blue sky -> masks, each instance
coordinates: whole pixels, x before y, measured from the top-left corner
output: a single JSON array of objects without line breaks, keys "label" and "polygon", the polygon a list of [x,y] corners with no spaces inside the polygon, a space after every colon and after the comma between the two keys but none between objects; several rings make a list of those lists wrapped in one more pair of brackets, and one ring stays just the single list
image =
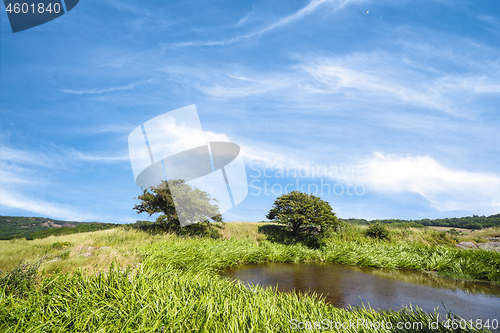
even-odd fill
[{"label": "blue sky", "polygon": [[128,154],[127,138],[133,129],[146,121],[171,110],[195,104],[205,133],[239,144],[245,161],[250,193],[241,204],[224,214],[225,220],[262,221],[277,196],[296,188],[323,197],[341,218],[398,218],[411,219],[499,214],[500,210],[500,3],[496,1],[366,1],[360,0],[326,1],[176,1],[82,0],[71,12],[40,26],[13,35],[4,9],[1,15],[0,110],[0,215],[46,216],[56,219],[128,223],[147,218],[136,214],[132,209],[141,190],[135,183]]}]

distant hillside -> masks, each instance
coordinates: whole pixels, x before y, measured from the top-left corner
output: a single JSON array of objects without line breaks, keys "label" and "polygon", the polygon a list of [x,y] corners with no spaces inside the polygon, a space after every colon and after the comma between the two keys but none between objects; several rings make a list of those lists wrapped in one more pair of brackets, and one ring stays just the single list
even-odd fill
[{"label": "distant hillside", "polygon": [[76,233],[101,230],[113,228],[119,226],[119,224],[104,223],[98,222],[85,222],[61,221],[53,219],[38,217],[0,216],[0,240],[24,237],[28,239],[44,238],[53,235],[59,235]]},{"label": "distant hillside", "polygon": [[[432,226],[440,226],[457,228],[478,229],[500,226],[500,214],[496,214],[487,217],[474,215],[472,216],[457,218],[435,219],[409,220],[390,219],[384,220],[380,220],[380,222],[391,226],[409,226],[413,227]],[[369,221],[362,219],[352,219],[340,219],[346,222],[361,225],[366,225],[374,222],[377,220]]]}]

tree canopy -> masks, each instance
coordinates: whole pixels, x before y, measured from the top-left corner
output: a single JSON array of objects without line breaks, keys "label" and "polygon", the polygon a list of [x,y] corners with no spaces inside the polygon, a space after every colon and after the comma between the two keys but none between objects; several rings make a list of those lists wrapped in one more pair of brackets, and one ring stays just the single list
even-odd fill
[{"label": "tree canopy", "polygon": [[267,219],[272,220],[278,223],[287,225],[291,229],[292,233],[296,235],[300,232],[301,226],[305,226],[310,225],[320,227],[321,231],[328,228],[336,228],[341,224],[332,209],[329,203],[324,201],[318,197],[298,191],[294,191],[281,196],[276,199],[272,208],[267,215]]},{"label": "tree canopy", "polygon": [[[179,231],[181,227],[180,220],[184,221],[205,223],[216,222],[222,222],[222,216],[220,215],[216,199],[212,199],[209,194],[199,189],[191,187],[184,180],[178,179],[168,182],[164,181],[158,186],[143,190],[143,193],[137,197],[141,202],[135,205],[133,209],[140,213],[147,213],[151,216],[157,213],[163,213],[156,220],[155,224],[164,230],[175,231]],[[172,191],[175,195],[175,199],[178,205],[176,207]],[[189,225],[188,227],[196,228],[200,226]]]}]

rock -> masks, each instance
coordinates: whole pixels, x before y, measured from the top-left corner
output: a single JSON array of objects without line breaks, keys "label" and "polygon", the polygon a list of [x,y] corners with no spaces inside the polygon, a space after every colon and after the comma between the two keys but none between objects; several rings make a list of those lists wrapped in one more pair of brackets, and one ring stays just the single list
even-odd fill
[{"label": "rock", "polygon": [[494,242],[496,243],[480,243],[479,242],[478,247],[485,250],[492,251],[500,252],[500,243],[498,242]]},{"label": "rock", "polygon": [[496,252],[500,252],[500,242],[481,243],[469,242],[461,242],[455,245],[455,246],[462,249],[481,249]]},{"label": "rock", "polygon": [[83,253],[82,256],[87,257],[92,256],[92,253]]},{"label": "rock", "polygon": [[48,221],[46,222],[40,225],[43,225],[41,226],[51,227],[55,227],[59,228],[63,226],[62,225],[56,224],[51,221]]},{"label": "rock", "polygon": [[474,242],[461,242],[455,245],[455,246],[462,249],[477,249],[478,247],[478,245]]}]

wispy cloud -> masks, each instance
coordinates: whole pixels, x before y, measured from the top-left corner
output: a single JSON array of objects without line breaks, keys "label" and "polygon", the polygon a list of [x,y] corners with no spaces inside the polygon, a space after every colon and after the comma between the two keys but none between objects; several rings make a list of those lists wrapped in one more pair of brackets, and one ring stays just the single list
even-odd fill
[{"label": "wispy cloud", "polygon": [[12,184],[17,185],[28,185],[38,183],[38,184],[44,182],[38,178],[36,178],[30,174],[31,172],[25,168],[19,167],[13,167],[5,163],[0,171],[0,185]]},{"label": "wispy cloud", "polygon": [[224,98],[241,98],[254,95],[260,95],[279,89],[289,87],[294,84],[294,79],[291,77],[283,75],[277,75],[274,77],[267,76],[261,77],[251,77],[239,74],[231,73],[227,73],[225,78],[221,77],[221,81],[212,83],[212,85],[207,85],[203,83],[198,84],[197,86],[200,91],[210,96]]},{"label": "wispy cloud", "polygon": [[96,155],[84,153],[77,151],[73,150],[72,152],[71,150],[71,155],[74,159],[82,161],[97,162],[109,163],[120,162],[129,161],[129,155],[120,155],[116,156],[110,155],[109,156],[103,155]]},{"label": "wispy cloud", "polygon": [[138,82],[132,83],[128,85],[122,86],[116,86],[103,89],[96,89],[94,88],[85,90],[83,89],[76,90],[68,89],[60,89],[60,91],[65,93],[72,94],[82,95],[85,94],[100,94],[112,92],[117,91],[130,90],[135,88],[146,84],[151,83],[155,80],[153,79],[149,79],[147,80],[142,80]]},{"label": "wispy cloud", "polygon": [[108,124],[98,124],[91,126],[81,127],[77,129],[71,129],[72,133],[76,132],[80,135],[85,135],[108,134],[124,134],[128,135],[136,126],[131,124],[115,124],[112,123]]},{"label": "wispy cloud", "polygon": [[37,151],[31,151],[23,149],[10,148],[4,145],[0,145],[0,159],[3,163],[7,163],[11,165],[16,165],[39,166],[48,167],[52,166],[60,160],[55,156],[50,156],[46,153],[44,153]]},{"label": "wispy cloud", "polygon": [[162,30],[167,29],[174,24],[173,20],[164,14],[162,10],[155,6],[155,10],[148,10],[148,6],[138,5],[134,2],[110,0],[106,0],[102,2],[113,7],[123,13],[130,15],[131,19],[126,19],[121,22],[125,23],[129,27],[136,31],[141,31]]},{"label": "wispy cloud", "polygon": [[1,205],[24,210],[45,216],[55,217],[60,219],[74,221],[81,221],[91,219],[97,218],[91,214],[76,210],[74,207],[58,204],[37,199],[30,198],[20,194],[15,193],[2,189],[1,198]]},{"label": "wispy cloud", "polygon": [[318,62],[308,64],[303,67],[319,85],[314,88],[315,93],[329,93],[351,89],[354,89],[360,92],[368,98],[396,98],[402,102],[420,106],[431,109],[435,109],[456,115],[462,115],[453,106],[448,99],[443,98],[436,86],[427,80],[431,85],[427,87],[424,80],[420,87],[415,87],[413,78],[410,83],[402,77],[394,77],[390,73],[383,71],[389,67],[385,66],[370,69],[358,67],[353,64],[343,64],[335,59],[325,59]]},{"label": "wispy cloud", "polygon": [[[473,118],[488,109],[477,109],[477,103],[483,98],[495,97],[500,91],[500,68],[496,66],[484,66],[485,60],[463,62],[461,57],[453,54],[442,55],[441,61],[460,68],[455,72],[446,71],[417,55],[413,56],[405,53],[397,54],[376,51],[353,53],[345,55],[328,57],[319,55],[297,56],[297,61],[288,67],[266,72],[256,72],[247,68],[236,69],[229,66],[218,70],[197,68],[164,68],[163,71],[185,83],[189,82],[202,93],[220,99],[235,99],[253,96],[264,96],[278,101],[282,104],[296,105],[299,99],[307,104],[302,104],[304,108],[316,107],[319,102],[331,107],[332,103],[352,103],[362,107],[410,107],[431,110],[458,117]],[[428,47],[420,46],[422,52],[432,52]]]},{"label": "wispy cloud", "polygon": [[[69,220],[81,220],[96,219],[97,216],[82,209],[77,205],[59,204],[61,191],[61,181],[58,175],[81,162],[92,163],[121,163],[130,161],[128,154],[124,155],[89,154],[72,149],[65,149],[52,146],[53,150],[42,153],[36,150],[13,148],[0,144],[0,157],[1,161],[0,180],[1,192],[0,205],[29,211],[40,215]],[[55,189],[54,195],[50,195],[50,188]],[[49,193],[40,195],[39,190]],[[54,198],[51,202],[49,198]]]},{"label": "wispy cloud", "polygon": [[[335,3],[335,9],[340,9],[350,3],[356,2],[358,3],[363,1],[359,0],[345,0],[341,1],[327,0],[312,0],[309,4],[293,14],[282,18],[260,29],[250,33],[240,35],[229,39],[213,41],[193,41],[167,44],[170,46],[178,47],[197,46],[216,46],[233,44],[241,40],[261,35],[270,31],[283,27],[301,19],[317,10],[322,5],[326,3]],[[243,22],[247,19],[244,17]]]},{"label": "wispy cloud", "polygon": [[[499,93],[500,89],[499,73],[492,68],[483,68],[483,64],[479,63],[473,64],[469,62],[468,66],[475,66],[474,70],[455,74],[443,71],[436,67],[429,66],[424,70],[420,69],[426,63],[419,63],[414,60],[384,53],[373,52],[362,54],[355,54],[338,58],[320,58],[302,64],[302,68],[317,82],[312,87],[314,92],[320,93],[345,92],[354,89],[360,93],[352,97],[358,98],[362,96],[371,102],[381,102],[386,103],[393,99],[406,104],[444,112],[455,116],[468,117],[474,116],[478,112],[471,102],[485,94]],[[459,59],[448,58],[451,61]]]},{"label": "wispy cloud", "polygon": [[407,192],[420,194],[430,202],[431,206],[441,211],[488,211],[492,213],[497,212],[500,208],[499,196],[500,192],[500,177],[494,174],[482,172],[452,169],[442,165],[430,156],[412,156],[400,157],[375,153],[374,157],[367,160],[364,166],[370,171],[358,178],[358,182],[363,182],[376,191],[388,193],[402,193]]},{"label": "wispy cloud", "polygon": [[253,13],[253,11],[250,12],[244,17],[240,19],[236,25],[236,26],[240,26],[248,22]]}]

